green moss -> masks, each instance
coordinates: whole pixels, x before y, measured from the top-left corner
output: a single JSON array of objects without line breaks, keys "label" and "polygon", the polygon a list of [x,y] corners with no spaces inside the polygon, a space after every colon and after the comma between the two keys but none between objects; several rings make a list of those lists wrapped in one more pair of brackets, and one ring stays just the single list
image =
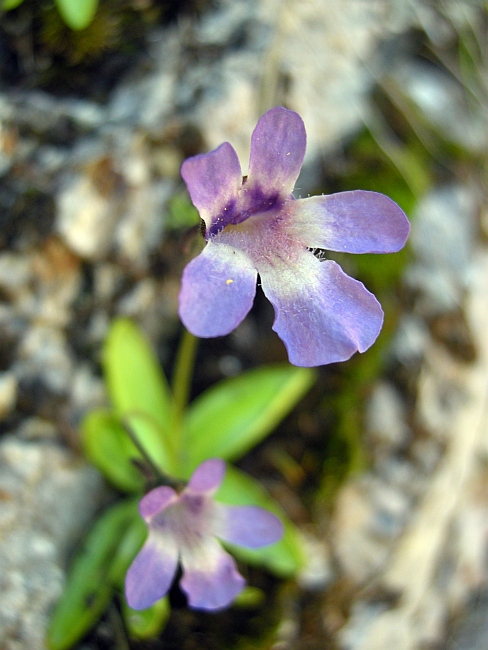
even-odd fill
[{"label": "green moss", "polygon": [[97,59],[106,52],[112,50],[117,46],[122,34],[121,17],[112,11],[109,5],[103,3],[99,8],[92,22],[84,29],[77,31],[70,30],[63,21],[55,6],[46,6],[43,12],[40,34],[40,39],[46,49],[52,53],[62,57],[70,67],[83,63],[87,64]]},{"label": "green moss", "polygon": [[150,1],[143,9],[137,10],[125,0],[107,0],[101,2],[92,22],[84,29],[73,31],[64,23],[58,11],[52,3],[48,3],[43,6],[40,18],[40,29],[39,38],[47,52],[61,57],[68,66],[89,65],[108,52],[118,51],[127,52],[133,51],[137,42],[142,36],[145,29],[158,21],[162,14],[162,7]]}]

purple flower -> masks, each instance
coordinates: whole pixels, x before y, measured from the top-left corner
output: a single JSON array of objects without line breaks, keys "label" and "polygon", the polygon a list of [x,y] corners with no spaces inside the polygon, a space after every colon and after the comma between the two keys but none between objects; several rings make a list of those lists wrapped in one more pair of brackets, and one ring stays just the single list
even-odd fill
[{"label": "purple flower", "polygon": [[139,507],[141,515],[148,525],[149,533],[147,540],[127,572],[125,586],[127,603],[134,609],[145,609],[168,593],[180,560],[183,570],[183,576],[180,583],[188,598],[189,606],[197,609],[217,610],[228,606],[244,587],[245,581],[238,571],[234,560],[222,547],[216,538],[250,548],[258,548],[278,541],[283,536],[283,525],[276,516],[259,507],[251,506],[229,506],[214,501],[213,496],[222,482],[225,471],[225,463],[217,458],[203,462],[195,471],[186,487],[180,495],[168,486],[157,487],[143,497]]},{"label": "purple flower", "polygon": [[191,199],[205,223],[207,245],[200,255],[189,263],[183,273],[179,311],[182,321],[191,333],[203,338],[226,335],[239,325],[250,310],[254,299],[258,274],[265,294],[274,306],[275,318],[273,328],[284,342],[291,363],[301,366],[314,366],[349,359],[355,351],[363,352],[373,344],[382,326],[383,312],[376,298],[359,282],[346,275],[336,263],[330,260],[319,260],[311,250],[318,249],[354,253],[386,253],[400,250],[408,237],[409,224],[405,214],[390,198],[378,193],[359,190],[295,200],[291,193],[301,168],[306,146],[305,127],[299,114],[277,106],[266,113],[259,121],[252,135],[248,177],[243,179],[236,152],[228,142],[211,152],[187,159],[182,165],[181,174],[187,185]]}]

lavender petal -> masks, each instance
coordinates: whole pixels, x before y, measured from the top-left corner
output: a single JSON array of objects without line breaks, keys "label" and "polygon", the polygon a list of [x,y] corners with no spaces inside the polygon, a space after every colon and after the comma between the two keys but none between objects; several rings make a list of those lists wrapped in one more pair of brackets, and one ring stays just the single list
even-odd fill
[{"label": "lavender petal", "polygon": [[285,198],[290,195],[300,172],[306,149],[306,134],[303,121],[297,113],[281,107],[275,107],[261,117],[252,135],[248,180],[244,187],[253,196],[255,201],[261,201],[261,195],[268,198]]},{"label": "lavender petal", "polygon": [[159,532],[157,536],[150,533],[149,537],[127,572],[125,582],[125,589],[126,599],[130,607],[137,610],[145,609],[161,598],[168,592],[176,572],[178,559],[178,550],[172,538],[168,535],[163,537]]},{"label": "lavender petal", "polygon": [[212,530],[213,534],[224,541],[250,548],[257,548],[274,543],[280,540],[284,531],[282,522],[273,514],[262,508],[255,506],[232,506],[216,503],[215,506],[218,513]]},{"label": "lavender petal", "polygon": [[184,270],[179,298],[179,315],[186,328],[196,336],[204,338],[222,336],[228,334],[240,324],[251,308],[255,296],[257,273],[250,259],[242,252],[228,245],[210,240],[201,254],[189,263]]},{"label": "lavender petal", "polygon": [[226,468],[224,461],[217,459],[209,459],[198,466],[191,477],[186,490],[196,493],[204,493],[208,496],[212,496],[218,489],[224,477]]},{"label": "lavender petal", "polygon": [[207,154],[201,154],[185,160],[181,168],[181,174],[187,186],[192,201],[209,230],[217,222],[221,223],[222,228],[233,219],[238,192],[242,183],[242,174],[237,154],[231,145],[226,142]]},{"label": "lavender petal", "polygon": [[273,327],[283,341],[287,349],[290,362],[295,365],[309,367],[347,360],[357,351],[363,352],[374,343],[382,326],[383,314],[380,304],[362,283],[347,276],[335,262],[329,261],[321,262],[307,251],[303,251],[299,263],[285,270],[267,268],[265,272],[260,271],[263,291],[275,308],[275,319]]},{"label": "lavender petal", "polygon": [[245,580],[239,573],[234,559],[222,549],[216,540],[210,539],[195,553],[182,551],[181,559],[183,568],[183,576],[180,582],[180,586],[188,596],[188,603],[191,608],[213,611],[227,607],[242,590],[245,585]]},{"label": "lavender petal", "polygon": [[147,493],[141,500],[139,504],[139,511],[142,518],[149,522],[153,516],[164,510],[167,506],[176,501],[178,497],[173,489],[167,486],[160,486]]},{"label": "lavender petal", "polygon": [[387,196],[374,192],[357,190],[343,192],[325,196],[316,196],[296,201],[290,205],[294,220],[293,225],[297,238],[310,248],[323,248],[328,250],[352,253],[389,253],[398,251],[403,247],[408,237],[410,226],[407,218],[399,206]]}]

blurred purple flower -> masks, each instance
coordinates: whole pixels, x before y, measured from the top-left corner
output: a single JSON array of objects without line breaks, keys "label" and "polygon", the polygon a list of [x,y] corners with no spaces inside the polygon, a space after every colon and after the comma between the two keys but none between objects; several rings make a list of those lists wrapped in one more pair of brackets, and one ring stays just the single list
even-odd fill
[{"label": "blurred purple flower", "polygon": [[259,121],[252,135],[248,177],[243,180],[236,152],[228,142],[211,152],[187,159],[182,165],[181,174],[187,185],[191,199],[205,223],[207,244],[202,253],[188,264],[183,273],[179,311],[181,319],[189,331],[199,337],[214,337],[228,334],[241,323],[251,308],[254,299],[258,273],[263,291],[275,308],[274,329],[285,343],[291,363],[301,366],[314,366],[348,359],[357,351],[363,352],[373,344],[382,326],[383,312],[376,298],[359,282],[346,275],[336,263],[330,260],[319,260],[311,250],[318,249],[354,253],[388,253],[400,250],[408,237],[409,223],[404,213],[390,198],[378,193],[359,190],[295,200],[291,193],[302,166],[306,144],[305,127],[299,114],[277,106],[266,113]]},{"label": "blurred purple flower", "polygon": [[212,459],[204,462],[195,470],[186,488],[179,495],[171,487],[161,486],[151,491],[142,498],[139,508],[141,515],[148,525],[149,533],[147,540],[127,572],[125,586],[127,603],[134,609],[145,609],[167,593],[175,576],[179,560],[184,571],[180,584],[187,595],[190,607],[206,610],[216,610],[227,607],[244,587],[245,581],[238,571],[234,560],[222,547],[216,538],[235,544],[251,548],[258,548],[278,541],[283,536],[283,525],[276,516],[257,506],[230,506],[216,502],[213,498],[223,479],[225,472],[225,463],[218,459]]}]

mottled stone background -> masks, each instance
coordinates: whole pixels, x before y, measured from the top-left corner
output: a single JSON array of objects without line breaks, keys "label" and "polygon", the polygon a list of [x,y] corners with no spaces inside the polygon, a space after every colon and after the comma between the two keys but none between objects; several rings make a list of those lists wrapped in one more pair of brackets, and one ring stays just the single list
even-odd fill
[{"label": "mottled stone background", "polygon": [[[186,200],[178,169],[184,157],[231,140],[243,162],[248,158],[250,135],[259,116],[272,106],[282,104],[301,113],[308,132],[307,158],[298,186],[300,193],[335,191],[360,163],[350,155],[351,146],[366,128],[379,153],[410,190],[412,227],[409,259],[385,307],[391,340],[382,349],[382,368],[360,385],[362,460],[327,499],[327,462],[320,456],[333,432],[323,409],[337,370],[323,370],[311,412],[304,407],[285,427],[282,444],[276,436],[243,465],[266,483],[310,540],[310,562],[296,586],[281,589],[279,623],[263,640],[243,641],[239,648],[375,650],[482,650],[488,637],[488,420],[488,292],[487,211],[488,91],[487,10],[482,0],[224,0],[178,3],[149,1],[118,4],[132,15],[137,35],[124,48],[122,27],[107,38],[111,42],[83,57],[57,23],[39,22],[39,10],[30,2],[1,17],[0,30],[0,518],[0,649],[43,650],[47,619],[62,591],[68,560],[95,513],[113,496],[96,471],[86,465],[79,451],[77,427],[85,411],[107,402],[99,367],[100,347],[112,316],[123,313],[139,321],[169,369],[178,328],[176,309],[180,273],[190,254],[175,206]],[[272,312],[259,301],[249,318],[228,338],[202,344],[195,380],[196,391],[245,367],[285,358],[283,347],[270,330]],[[150,647],[225,648],[216,634],[205,638],[204,618],[181,618],[187,645],[175,646],[168,636]],[[107,620],[79,648],[117,647]],[[274,459],[284,448],[307,478],[292,480]],[[117,13],[117,2],[101,2],[96,27]],[[384,171],[362,161],[360,176],[375,184]],[[428,175],[418,160],[428,160]]]}]

